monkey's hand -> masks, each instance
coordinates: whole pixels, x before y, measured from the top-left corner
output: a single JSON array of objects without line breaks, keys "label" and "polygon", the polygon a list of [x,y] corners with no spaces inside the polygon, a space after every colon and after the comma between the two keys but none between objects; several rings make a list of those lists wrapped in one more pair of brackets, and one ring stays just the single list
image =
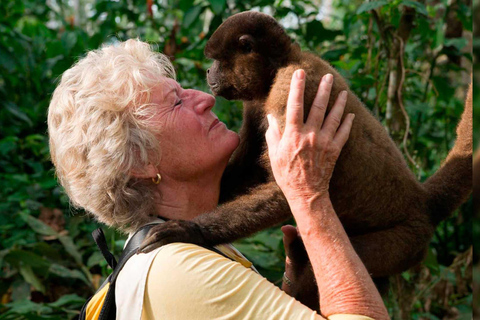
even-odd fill
[{"label": "monkey's hand", "polygon": [[182,220],[171,220],[161,223],[151,228],[147,236],[142,243],[138,250],[138,253],[147,253],[154,250],[159,247],[168,244],[176,242],[190,243],[200,245],[205,245],[207,244],[205,240],[200,227],[194,222]]},{"label": "monkey's hand", "polygon": [[282,286],[282,290],[313,310],[319,311],[319,307],[318,290],[313,272],[302,240],[298,234],[296,228],[289,225],[281,227],[284,234],[283,240],[286,254],[285,273]]}]

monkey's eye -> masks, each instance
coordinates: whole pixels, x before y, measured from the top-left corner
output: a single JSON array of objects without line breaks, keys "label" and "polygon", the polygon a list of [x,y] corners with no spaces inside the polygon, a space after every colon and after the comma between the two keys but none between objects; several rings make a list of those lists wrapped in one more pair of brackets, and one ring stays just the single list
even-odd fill
[{"label": "monkey's eye", "polygon": [[252,47],[251,43],[244,43],[246,42],[242,43],[242,49],[244,53],[251,53],[253,51],[253,47]]},{"label": "monkey's eye", "polygon": [[254,46],[255,42],[254,38],[251,35],[245,34],[241,36],[240,36],[238,40],[242,51],[245,53],[250,53],[254,51]]},{"label": "monkey's eye", "polygon": [[182,100],[178,100],[180,101],[176,102],[174,106],[177,106],[182,104]]}]

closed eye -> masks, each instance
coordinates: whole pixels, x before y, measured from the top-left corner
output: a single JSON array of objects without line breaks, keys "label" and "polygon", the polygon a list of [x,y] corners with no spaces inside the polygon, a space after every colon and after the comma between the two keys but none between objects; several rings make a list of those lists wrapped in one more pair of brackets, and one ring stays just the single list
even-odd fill
[{"label": "closed eye", "polygon": [[182,104],[182,100],[178,100],[180,101],[176,102],[174,106],[178,106],[178,105]]}]

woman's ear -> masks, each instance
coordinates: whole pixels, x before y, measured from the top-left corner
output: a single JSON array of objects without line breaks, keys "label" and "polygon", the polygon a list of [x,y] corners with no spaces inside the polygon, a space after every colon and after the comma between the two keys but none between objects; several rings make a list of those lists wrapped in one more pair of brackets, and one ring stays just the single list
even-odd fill
[{"label": "woman's ear", "polygon": [[142,169],[133,169],[130,171],[130,175],[136,178],[145,179],[149,178],[153,178],[157,176],[158,170],[153,164],[148,164],[147,166]]}]

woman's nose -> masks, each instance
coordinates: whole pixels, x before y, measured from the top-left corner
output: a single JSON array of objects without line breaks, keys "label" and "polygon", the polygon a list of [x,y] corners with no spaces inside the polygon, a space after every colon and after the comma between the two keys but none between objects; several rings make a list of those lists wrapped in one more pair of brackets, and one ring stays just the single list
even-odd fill
[{"label": "woman's nose", "polygon": [[194,104],[195,111],[198,113],[203,113],[212,109],[215,103],[215,99],[212,95],[196,90],[191,90],[190,94],[190,98],[193,100]]}]

